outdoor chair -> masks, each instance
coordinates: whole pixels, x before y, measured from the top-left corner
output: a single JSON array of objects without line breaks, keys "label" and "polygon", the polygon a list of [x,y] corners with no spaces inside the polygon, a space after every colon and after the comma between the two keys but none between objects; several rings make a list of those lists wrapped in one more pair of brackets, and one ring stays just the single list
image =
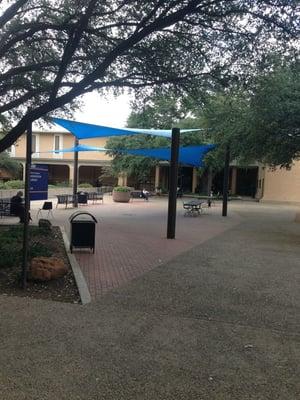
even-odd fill
[{"label": "outdoor chair", "polygon": [[49,216],[53,216],[51,217],[54,218],[52,212],[53,206],[52,202],[47,201],[43,204],[42,208],[39,209],[37,214],[37,218],[38,220],[40,215],[41,216],[43,217],[43,211],[47,211],[47,218],[49,218]]}]

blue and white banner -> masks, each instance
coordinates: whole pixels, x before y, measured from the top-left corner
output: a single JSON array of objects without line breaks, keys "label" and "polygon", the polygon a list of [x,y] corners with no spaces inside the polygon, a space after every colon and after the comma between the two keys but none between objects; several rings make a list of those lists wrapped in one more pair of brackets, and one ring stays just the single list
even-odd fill
[{"label": "blue and white banner", "polygon": [[48,165],[34,164],[32,166],[31,164],[30,177],[30,200],[46,200],[48,197]]}]

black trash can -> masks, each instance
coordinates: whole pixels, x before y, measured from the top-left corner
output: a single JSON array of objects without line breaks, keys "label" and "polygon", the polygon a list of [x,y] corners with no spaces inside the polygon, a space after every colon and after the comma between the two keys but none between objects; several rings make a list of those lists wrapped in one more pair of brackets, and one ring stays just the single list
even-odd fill
[{"label": "black trash can", "polygon": [[88,193],[84,192],[78,192],[77,195],[77,200],[79,204],[87,204],[88,202]]},{"label": "black trash can", "polygon": [[[95,252],[95,225],[97,222],[96,218],[91,214],[87,212],[81,212],[79,211],[72,214],[69,219],[71,224],[70,250],[72,254],[74,247],[81,248],[89,248]],[[82,217],[87,216],[91,218],[90,220]]]}]

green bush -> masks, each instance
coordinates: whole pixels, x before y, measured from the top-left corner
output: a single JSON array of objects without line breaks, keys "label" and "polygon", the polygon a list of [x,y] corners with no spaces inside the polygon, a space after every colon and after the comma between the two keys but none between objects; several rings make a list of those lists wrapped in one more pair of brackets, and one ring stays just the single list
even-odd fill
[{"label": "green bush", "polygon": [[94,186],[89,183],[82,183],[77,186],[80,188],[91,188]]},{"label": "green bush", "polygon": [[50,257],[52,256],[52,252],[48,247],[43,244],[42,244],[37,241],[38,242],[35,242],[31,243],[29,250],[29,256],[30,258],[41,257]]},{"label": "green bush", "polygon": [[116,192],[129,192],[132,190],[128,187],[121,186],[117,186],[112,189]]},{"label": "green bush", "polygon": [[23,189],[24,187],[24,182],[20,180],[11,180],[9,181],[8,181],[3,184],[5,190],[6,189]]},{"label": "green bush", "polygon": [[71,182],[56,182],[54,186],[57,187],[70,187],[72,186]]},{"label": "green bush", "polygon": [[11,267],[17,264],[17,265],[21,263],[21,259],[22,255],[20,246],[17,247],[12,245],[10,242],[3,242],[1,243],[0,256],[0,268],[3,267],[1,268]]},{"label": "green bush", "polygon": [[[0,232],[0,268],[12,267],[20,264],[22,260],[23,232],[23,226],[14,226],[6,228],[7,227],[1,227]],[[40,238],[44,237],[49,235],[49,230],[45,229],[42,227],[30,226],[29,235],[30,239],[29,248],[29,259],[42,256],[47,257],[52,256],[55,252],[55,250],[45,244],[45,237],[41,242]]]}]

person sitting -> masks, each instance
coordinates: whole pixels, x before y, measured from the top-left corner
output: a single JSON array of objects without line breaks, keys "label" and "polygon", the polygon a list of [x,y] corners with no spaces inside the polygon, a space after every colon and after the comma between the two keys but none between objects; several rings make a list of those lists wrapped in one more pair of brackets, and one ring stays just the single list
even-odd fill
[{"label": "person sitting", "polygon": [[147,202],[149,197],[149,192],[144,188],[143,189],[141,192],[141,197],[145,199]]},{"label": "person sitting", "polygon": [[177,196],[178,198],[182,198],[183,194],[183,191],[181,187],[177,187]]},{"label": "person sitting", "polygon": [[[25,221],[25,209],[22,198],[23,194],[23,192],[22,191],[18,191],[16,195],[11,198],[10,203],[10,214],[18,216],[20,219],[19,223],[24,223]],[[30,221],[31,219],[31,218],[30,214],[28,214],[29,218]]]}]

